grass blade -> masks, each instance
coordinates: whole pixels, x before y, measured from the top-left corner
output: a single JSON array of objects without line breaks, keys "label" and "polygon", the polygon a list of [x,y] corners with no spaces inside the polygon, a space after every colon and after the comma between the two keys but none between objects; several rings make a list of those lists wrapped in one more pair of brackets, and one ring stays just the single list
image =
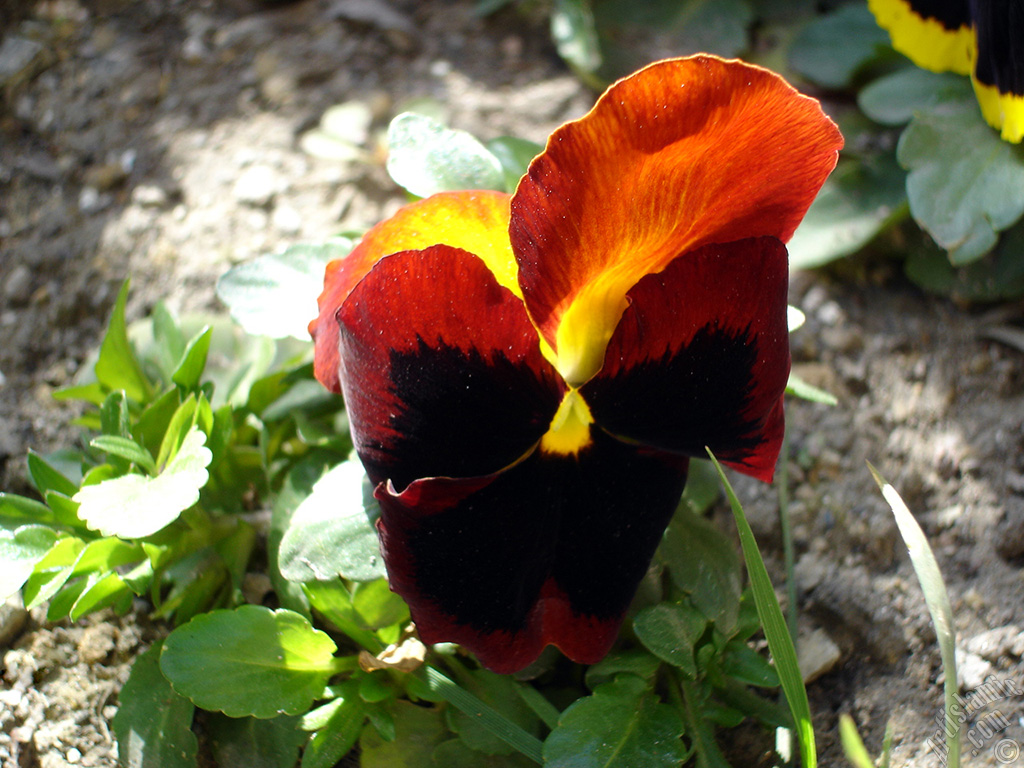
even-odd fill
[{"label": "grass blade", "polygon": [[947,768],[960,768],[960,726],[953,712],[958,691],[952,611],[945,585],[936,559],[921,528],[893,486],[887,483],[872,465],[867,464],[885,499],[891,508],[922,589],[937,637],[944,674],[945,720],[947,739]]},{"label": "grass blade", "polygon": [[758,613],[794,722],[804,768],[816,768],[816,749],[808,699],[798,664],[794,645],[755,539],[741,505],[716,458],[708,448],[708,453],[722,481],[734,515]]}]

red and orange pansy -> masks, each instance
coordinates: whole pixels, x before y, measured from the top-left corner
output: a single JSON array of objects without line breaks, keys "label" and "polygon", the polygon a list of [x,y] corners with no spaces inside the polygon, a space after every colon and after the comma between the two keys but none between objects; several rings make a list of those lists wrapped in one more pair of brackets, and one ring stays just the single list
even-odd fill
[{"label": "red and orange pansy", "polygon": [[483,191],[442,193],[411,204],[371,230],[350,255],[328,266],[319,317],[309,325],[316,342],[315,375],[330,389],[344,393],[356,449],[375,488],[382,512],[378,529],[391,587],[406,599],[423,642],[460,642],[495,672],[512,672],[530,664],[549,643],[580,663],[594,663],[606,654],[682,493],[690,456],[703,456],[707,445],[729,466],[768,482],[772,477],[784,430],[782,399],[790,367],[786,314],[788,271],[786,242],[835,164],[843,138],[818,105],[763,68],[702,55],[656,63],[611,86],[587,115],[556,130],[512,195]]}]

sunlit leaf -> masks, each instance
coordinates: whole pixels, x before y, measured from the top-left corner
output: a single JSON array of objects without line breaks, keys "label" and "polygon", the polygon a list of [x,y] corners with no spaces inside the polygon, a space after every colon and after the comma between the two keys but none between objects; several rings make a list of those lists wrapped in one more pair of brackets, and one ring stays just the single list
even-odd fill
[{"label": "sunlit leaf", "polygon": [[153,534],[172,522],[185,510],[198,500],[200,490],[208,479],[207,467],[213,455],[205,446],[205,435],[194,426],[189,432],[177,453],[160,474],[154,477],[132,474],[106,480],[96,485],[83,487],[72,499],[80,503],[78,514],[89,527],[106,535],[128,538],[139,538]]},{"label": "sunlit leaf", "polygon": [[286,610],[272,611],[261,606],[245,605],[233,610],[219,610],[197,616],[167,636],[159,667],[177,691],[204,709],[221,711],[232,717],[252,716],[262,719],[304,712],[322,693],[327,680],[333,672],[333,654],[337,647],[326,634],[313,628],[303,616]]},{"label": "sunlit leaf", "polygon": [[464,131],[450,129],[432,118],[410,112],[397,115],[389,126],[387,169],[394,181],[418,197],[425,197],[437,192],[470,189],[505,190],[505,176],[500,162],[475,137]]},{"label": "sunlit leaf", "polygon": [[677,768],[687,753],[681,740],[683,725],[677,709],[658,702],[640,679],[628,676],[598,687],[592,696],[578,700],[566,710],[544,744],[544,764],[546,768],[642,768]]},{"label": "sunlit leaf", "polygon": [[385,572],[373,523],[379,512],[372,488],[360,463],[354,459],[338,465],[320,479],[313,487],[312,491],[294,512],[282,539],[279,554],[280,571],[289,581],[302,582],[314,580],[328,581],[340,575],[352,580],[367,581],[380,578]]},{"label": "sunlit leaf", "polygon": [[[131,439],[113,435],[102,435],[90,441],[90,446],[111,455],[123,458],[152,474],[156,473],[157,467],[152,455],[148,450]],[[73,496],[78,489],[74,488],[70,493],[64,495]]]},{"label": "sunlit leaf", "polygon": [[274,338],[292,337],[304,341],[310,341],[307,325],[317,314],[317,298],[323,290],[325,268],[328,262],[346,256],[353,247],[353,242],[347,238],[335,238],[322,245],[297,244],[281,253],[262,256],[232,268],[219,279],[217,285],[217,297],[227,306],[233,319],[249,334]]},{"label": "sunlit leaf", "polygon": [[212,335],[212,328],[206,326],[194,337],[189,341],[179,364],[172,374],[172,382],[186,389],[192,389],[199,386],[206,363]]},{"label": "sunlit leaf", "polygon": [[129,285],[127,281],[121,287],[113,309],[106,334],[102,342],[95,368],[95,374],[99,382],[110,390],[123,389],[130,398],[141,403],[147,402],[152,394],[152,386],[144,374],[128,339],[125,318],[125,314]]},{"label": "sunlit leaf", "polygon": [[585,74],[594,73],[601,65],[602,60],[594,17],[590,0],[555,0],[551,15],[551,34],[560,55],[573,69]]},{"label": "sunlit leaf", "polygon": [[78,490],[78,486],[66,477],[38,454],[29,449],[27,457],[27,464],[30,478],[38,493],[43,494],[48,490],[53,490],[66,496],[71,496]]},{"label": "sunlit leaf", "polygon": [[311,737],[302,757],[301,768],[332,768],[350,751],[359,738],[366,715],[366,706],[357,693],[357,684],[350,681],[342,686],[341,696],[334,700],[329,716],[316,730]]},{"label": "sunlit leaf", "polygon": [[58,537],[57,532],[45,526],[39,525],[24,525],[12,530],[0,528],[0,600],[4,600],[19,590],[33,571],[37,562],[53,547]]},{"label": "sunlit leaf", "polygon": [[162,641],[158,641],[148,650],[135,658],[130,674],[119,694],[119,708],[111,723],[117,739],[119,765],[128,768],[195,768],[199,742],[191,729],[194,706],[188,699],[176,693],[159,669],[159,661]]}]

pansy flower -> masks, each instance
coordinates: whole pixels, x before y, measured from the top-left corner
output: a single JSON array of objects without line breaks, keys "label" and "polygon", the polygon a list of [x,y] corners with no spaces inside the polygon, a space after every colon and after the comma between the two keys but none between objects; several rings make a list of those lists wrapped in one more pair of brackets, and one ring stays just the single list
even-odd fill
[{"label": "pansy flower", "polygon": [[309,326],[316,342],[315,374],[327,388],[344,393],[355,447],[382,507],[378,530],[391,588],[406,599],[423,642],[460,642],[495,672],[512,672],[530,664],[549,643],[576,661],[593,664],[607,652],[682,493],[690,458],[710,447],[725,464],[767,482],[772,477],[784,429],[782,399],[790,364],[786,323],[787,255],[783,242],[789,238],[836,162],[842,136],[817,104],[765,69],[709,56],[658,62],[611,86],[587,115],[556,130],[512,195],[485,191],[442,193],[411,204],[370,231],[349,256],[328,265],[318,318]]},{"label": "pansy flower", "polygon": [[1003,140],[1018,143],[1024,138],[1024,0],[867,0],[879,25],[890,33],[894,48],[909,57],[916,65],[932,71],[970,74],[983,116],[990,125],[1000,130]]}]

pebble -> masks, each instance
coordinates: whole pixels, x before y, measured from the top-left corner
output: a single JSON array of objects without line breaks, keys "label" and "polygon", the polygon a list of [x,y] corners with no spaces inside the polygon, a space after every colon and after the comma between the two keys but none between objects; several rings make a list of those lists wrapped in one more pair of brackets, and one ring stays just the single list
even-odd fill
[{"label": "pebble", "polygon": [[5,297],[12,305],[17,306],[23,305],[27,303],[30,296],[32,278],[32,274],[28,267],[23,264],[18,264],[11,272],[3,288],[3,292]]},{"label": "pebble", "polygon": [[0,607],[0,647],[5,647],[11,644],[19,635],[23,629],[28,618],[28,613],[23,606],[20,596],[16,595],[7,599]]},{"label": "pebble", "polygon": [[798,663],[804,683],[809,683],[834,669],[842,657],[839,647],[823,629],[818,628],[807,635],[799,638],[798,647]]},{"label": "pebble", "polygon": [[0,88],[12,87],[29,80],[46,66],[49,59],[46,48],[43,44],[37,41],[14,35],[7,35],[0,46]]},{"label": "pebble", "polygon": [[989,662],[993,663],[1010,654],[1020,656],[1024,646],[1024,632],[1019,626],[1007,625],[982,632],[966,640],[963,646],[965,652],[979,656]]},{"label": "pebble", "polygon": [[235,182],[233,190],[234,197],[238,202],[255,207],[267,207],[280,190],[280,181],[278,175],[273,169],[266,165],[256,164],[245,169]]},{"label": "pebble", "polygon": [[957,671],[957,680],[960,690],[967,691],[975,690],[983,685],[986,679],[994,673],[994,668],[990,663],[977,654],[969,652],[958,647],[955,652]]},{"label": "pebble", "polygon": [[133,202],[143,207],[154,208],[160,208],[165,207],[168,203],[169,197],[166,191],[159,186],[151,185],[138,185],[132,192],[132,198]]}]

